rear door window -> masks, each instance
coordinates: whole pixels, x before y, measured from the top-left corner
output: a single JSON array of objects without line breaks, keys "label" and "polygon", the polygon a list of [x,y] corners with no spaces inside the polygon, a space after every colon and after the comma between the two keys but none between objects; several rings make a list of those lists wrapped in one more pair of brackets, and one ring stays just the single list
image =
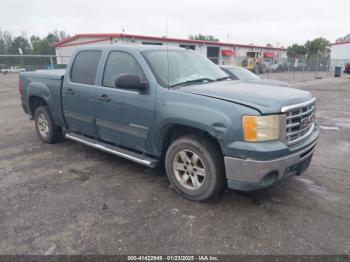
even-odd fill
[{"label": "rear door window", "polygon": [[74,82],[84,84],[94,85],[98,66],[100,58],[101,58],[101,51],[95,50],[90,50],[86,51],[80,51],[76,56],[73,63],[71,70],[71,81]]}]

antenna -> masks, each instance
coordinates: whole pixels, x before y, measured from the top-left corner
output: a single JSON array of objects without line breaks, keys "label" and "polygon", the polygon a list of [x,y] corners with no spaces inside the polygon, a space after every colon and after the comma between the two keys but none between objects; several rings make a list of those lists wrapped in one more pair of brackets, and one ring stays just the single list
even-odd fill
[{"label": "antenna", "polygon": [[122,31],[123,37],[123,41],[125,44],[125,39],[126,41],[125,36],[125,29],[123,26]]},{"label": "antenna", "polygon": [[167,65],[167,72],[168,82],[167,80],[168,84],[168,89],[170,89],[170,72],[169,59],[168,40],[168,21],[167,17],[165,17],[166,35],[166,49]]}]

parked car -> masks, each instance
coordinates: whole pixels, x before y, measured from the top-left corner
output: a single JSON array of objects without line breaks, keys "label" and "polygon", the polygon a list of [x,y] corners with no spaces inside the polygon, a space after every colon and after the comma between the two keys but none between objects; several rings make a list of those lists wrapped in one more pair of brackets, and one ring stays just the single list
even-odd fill
[{"label": "parked car", "polygon": [[350,74],[350,63],[346,63],[344,66],[344,73]]},{"label": "parked car", "polygon": [[268,71],[271,72],[283,72],[288,70],[288,65],[285,63],[273,63],[275,64],[270,64],[268,67]]},{"label": "parked car", "polygon": [[233,79],[236,80],[240,80],[244,82],[258,84],[262,85],[277,86],[281,86],[288,87],[291,85],[290,84],[284,81],[273,80],[267,79],[262,79],[257,75],[246,69],[241,67],[223,65],[219,67]]},{"label": "parked car", "polygon": [[9,68],[4,68],[0,69],[0,72],[3,74],[13,73],[17,73],[26,71],[26,69],[24,68],[11,67]]},{"label": "parked car", "polygon": [[63,134],[67,138],[110,153],[149,167],[154,167],[164,162],[167,176],[179,194],[190,200],[203,201],[216,196],[227,184],[229,188],[248,191],[259,189],[272,185],[284,177],[302,174],[309,166],[319,135],[319,127],[314,123],[315,109],[315,98],[308,92],[303,90],[273,86],[265,86],[232,80],[218,67],[206,58],[193,51],[173,47],[121,45],[77,48],[66,70],[43,70],[35,72],[24,72],[20,74],[19,90],[24,111],[33,118],[38,136],[45,143],[59,142]]}]

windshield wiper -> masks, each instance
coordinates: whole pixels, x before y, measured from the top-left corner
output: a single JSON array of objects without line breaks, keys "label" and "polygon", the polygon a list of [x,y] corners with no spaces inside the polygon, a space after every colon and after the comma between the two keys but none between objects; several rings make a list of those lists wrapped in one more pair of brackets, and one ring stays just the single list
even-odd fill
[{"label": "windshield wiper", "polygon": [[182,82],[171,85],[170,86],[170,87],[174,87],[178,86],[191,84],[196,83],[200,83],[204,81],[211,82],[215,81],[215,80],[208,78],[200,78],[198,79],[189,80]]},{"label": "windshield wiper", "polygon": [[229,79],[233,80],[232,77],[228,76],[224,77],[218,78],[214,81],[220,81],[224,80]]}]

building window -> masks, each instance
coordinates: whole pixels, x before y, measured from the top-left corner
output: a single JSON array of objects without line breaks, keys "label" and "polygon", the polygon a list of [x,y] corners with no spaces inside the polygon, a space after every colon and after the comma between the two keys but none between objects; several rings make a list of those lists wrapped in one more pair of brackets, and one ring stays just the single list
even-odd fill
[{"label": "building window", "polygon": [[219,64],[220,56],[220,47],[214,47],[208,46],[207,49],[207,56],[213,63],[218,64]]},{"label": "building window", "polygon": [[183,45],[179,45],[179,47],[187,49],[195,50],[195,45],[191,45],[181,44]]},{"label": "building window", "polygon": [[142,42],[143,45],[163,45],[163,43],[155,42]]}]

